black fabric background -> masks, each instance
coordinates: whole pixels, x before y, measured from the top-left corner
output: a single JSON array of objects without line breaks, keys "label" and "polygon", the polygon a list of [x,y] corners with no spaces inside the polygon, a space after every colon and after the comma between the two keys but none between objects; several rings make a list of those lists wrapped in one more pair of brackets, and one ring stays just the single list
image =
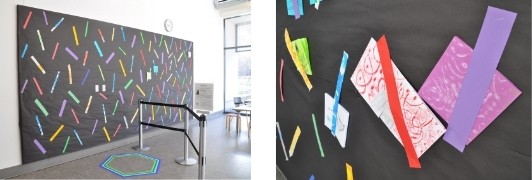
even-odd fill
[{"label": "black fabric background", "polygon": [[[314,9],[307,0],[303,0],[305,13],[299,20],[287,15],[286,0],[277,0],[276,30],[277,70],[276,100],[277,115],[287,152],[290,146],[296,127],[300,126],[302,133],[295,149],[294,155],[286,162],[278,137],[276,143],[277,165],[288,179],[308,179],[312,174],[318,179],[346,179],[346,162],[352,166],[355,179],[531,179],[530,153],[531,149],[531,98],[530,94],[531,80],[531,6],[530,1],[464,1],[452,0],[442,1],[430,0],[420,1],[406,0],[400,1],[388,0],[354,1],[326,0],[321,3],[319,10]],[[391,56],[399,69],[416,90],[420,88],[453,37],[457,35],[473,48],[475,46],[488,6],[492,6],[519,13],[497,69],[516,85],[523,93],[461,153],[441,138],[420,158],[422,169],[410,169],[402,146],[361,97],[349,79],[371,37],[377,39],[385,34],[387,38]],[[350,54],[343,83],[340,104],[348,110],[350,114],[346,148],[342,148],[324,124],[324,93],[328,93],[333,97],[343,50]],[[284,41],[284,28],[288,28],[292,40],[303,37],[308,38],[313,75],[309,77],[314,87],[309,93],[289,54]],[[325,157],[321,157],[316,139],[311,117],[311,113],[315,114]],[[281,102],[279,90],[279,71],[281,58],[285,61],[283,76],[283,85],[285,102]]]},{"label": "black fabric background", "polygon": [[[140,99],[178,104],[188,104],[192,109],[193,57],[187,54],[193,51],[192,42],[123,26],[54,12],[46,11],[48,25],[46,25],[42,10],[18,5],[17,10],[18,61],[19,103],[20,126],[23,164],[61,155],[68,136],[71,140],[64,154],[108,143],[102,127],[106,127],[110,137],[111,142],[138,134],[138,121],[140,111],[133,123],[130,122],[138,106],[137,100]],[[151,123],[162,124],[161,115],[164,119],[165,125],[171,124],[177,115],[176,123],[186,116],[178,116],[174,107],[170,118],[170,109],[166,110],[162,107],[155,107],[155,119]],[[102,84],[106,84],[106,92],[101,92],[107,97],[107,101],[95,92],[95,84],[100,85],[100,93]],[[152,80],[146,81],[146,73],[155,65],[160,66],[157,74],[152,72]],[[33,101],[38,98],[49,113],[48,117],[44,115]],[[33,54],[46,71],[44,76],[30,58]],[[144,106],[144,122],[152,115],[151,106]],[[116,112],[112,116],[116,101],[120,99],[119,90],[123,93],[125,103],[119,102]],[[42,51],[36,29],[40,29],[46,51]],[[34,139],[38,140],[46,150],[46,154],[42,154],[34,143]],[[62,123],[66,125],[53,141],[49,140]],[[50,92],[58,70],[61,72],[53,94]],[[35,119],[38,115],[45,135],[41,136]],[[76,46],[71,26],[75,26],[80,46]],[[37,79],[44,94],[40,95],[33,81],[33,76]],[[67,65],[71,64],[73,84],[68,84],[69,79]],[[79,105],[67,94],[70,89],[80,101]],[[76,61],[64,48],[68,47],[80,58]],[[62,117],[58,116],[64,98],[67,102]],[[100,57],[93,42],[97,40],[104,57]],[[33,12],[26,29],[22,29],[30,10]],[[51,30],[62,16],[66,19],[51,33]],[[121,58],[128,77],[124,77],[119,63]],[[79,119],[79,124],[76,123],[70,109],[73,108]],[[26,42],[30,45],[23,59],[21,57]],[[93,95],[89,111],[85,115],[88,99]],[[102,104],[105,104],[107,123],[104,123]],[[107,65],[105,62],[112,52],[116,52],[113,58]],[[81,84],[88,68],[91,72],[82,86]],[[160,45],[161,37],[166,40],[170,52],[167,52],[164,42]],[[57,41],[59,45],[54,61],[52,57]],[[115,89],[112,93],[113,73],[116,73]],[[101,77],[98,65],[100,65],[106,80],[104,82]],[[85,51],[89,51],[85,67],[83,63]],[[142,49],[146,62],[145,66],[142,60],[139,49]],[[24,92],[20,93],[26,79],[29,79]],[[101,40],[98,28],[102,31],[106,43]],[[74,131],[78,132],[83,145],[79,143]],[[163,83],[167,83],[160,97],[157,89],[163,90]],[[85,38],[86,21],[89,21],[88,32]],[[130,74],[132,55],[134,57],[133,70]],[[137,84],[143,89],[145,96],[136,88]],[[96,119],[99,120],[93,135],[92,132]],[[130,79],[134,80],[126,90],[125,86]],[[132,49],[131,42],[136,34],[136,41]],[[124,123],[124,115],[129,125],[129,130]],[[121,26],[125,32],[125,41],[123,40]],[[143,83],[140,79],[140,69],[142,69]],[[126,51],[126,56],[121,52],[118,47]],[[120,123],[120,130],[113,136]],[[112,40],[112,31],[115,27],[114,38]],[[149,41],[153,41],[149,52]],[[144,45],[140,33],[142,32],[144,39]],[[159,59],[154,53],[155,49],[158,53]],[[134,92],[133,104],[130,103]],[[174,77],[178,77],[174,85]],[[161,52],[165,57],[162,61]],[[169,74],[173,74],[169,81]],[[183,57],[179,58],[183,51]],[[168,58],[171,53],[175,54]]]}]

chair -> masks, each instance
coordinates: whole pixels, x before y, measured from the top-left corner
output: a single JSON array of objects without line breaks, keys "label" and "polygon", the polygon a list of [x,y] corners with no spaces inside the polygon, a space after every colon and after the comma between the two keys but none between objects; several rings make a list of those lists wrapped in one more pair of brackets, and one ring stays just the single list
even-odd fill
[{"label": "chair", "polygon": [[[230,125],[233,118],[236,118],[236,124],[237,132],[240,132],[241,128],[240,129],[241,123],[241,117],[240,117],[238,112],[232,112],[227,114],[226,115],[226,130],[227,128],[230,132]],[[243,104],[241,97],[235,97],[233,98],[235,106],[236,107],[237,107]]]},{"label": "chair", "polygon": [[242,98],[240,97],[234,97],[234,101],[235,107],[237,107],[243,104],[245,104],[242,100]]},{"label": "chair", "polygon": [[230,131],[230,127],[231,121],[234,119],[232,118],[236,118],[236,124],[237,122],[236,127],[238,133],[240,131],[240,127],[239,125],[241,122],[241,117],[236,113],[228,113],[225,118],[226,120],[226,130],[227,128],[229,132]]}]

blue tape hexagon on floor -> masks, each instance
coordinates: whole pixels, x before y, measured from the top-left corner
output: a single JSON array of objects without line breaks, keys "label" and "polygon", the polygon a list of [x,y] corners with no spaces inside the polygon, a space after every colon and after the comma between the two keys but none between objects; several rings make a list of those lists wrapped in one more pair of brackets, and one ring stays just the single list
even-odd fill
[{"label": "blue tape hexagon on floor", "polygon": [[159,168],[160,160],[156,158],[139,153],[126,153],[124,154],[120,154],[110,155],[106,160],[102,162],[101,167],[109,171],[122,177],[128,177],[144,175],[157,174]]}]

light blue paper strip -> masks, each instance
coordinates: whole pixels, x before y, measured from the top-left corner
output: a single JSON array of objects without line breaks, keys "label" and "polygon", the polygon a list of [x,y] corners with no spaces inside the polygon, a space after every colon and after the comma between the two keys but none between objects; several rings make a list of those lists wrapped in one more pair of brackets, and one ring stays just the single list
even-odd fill
[{"label": "light blue paper strip", "polygon": [[[293,2],[292,1],[294,0],[286,0],[287,4],[288,15],[293,16],[297,15],[296,14],[294,10]],[[304,15],[303,6],[302,0],[297,0],[299,14],[302,15]]]}]

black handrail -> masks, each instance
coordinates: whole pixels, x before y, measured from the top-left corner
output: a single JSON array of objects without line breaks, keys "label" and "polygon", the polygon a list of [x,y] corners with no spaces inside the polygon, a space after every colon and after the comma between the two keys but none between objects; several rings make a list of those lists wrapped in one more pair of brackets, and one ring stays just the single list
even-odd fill
[{"label": "black handrail", "polygon": [[205,115],[200,115],[202,116],[197,115],[194,111],[187,106],[187,104],[169,104],[165,103],[151,102],[144,101],[140,99],[139,102],[141,104],[147,104],[154,105],[165,106],[172,107],[183,108],[190,112],[198,121],[204,121],[206,120]]},{"label": "black handrail", "polygon": [[[144,101],[140,99],[138,100],[140,104],[147,104],[152,105],[165,106],[181,108],[185,109],[191,113],[198,121],[202,122],[206,121],[206,117],[203,113],[200,117],[191,109],[186,105],[188,104],[171,104],[154,102],[150,102]],[[164,126],[145,122],[139,121],[141,125],[151,126],[154,127],[166,129],[170,130],[183,132],[194,149],[198,156],[200,155],[198,150],[195,146],[187,132],[186,132],[184,128],[177,128]]]}]

